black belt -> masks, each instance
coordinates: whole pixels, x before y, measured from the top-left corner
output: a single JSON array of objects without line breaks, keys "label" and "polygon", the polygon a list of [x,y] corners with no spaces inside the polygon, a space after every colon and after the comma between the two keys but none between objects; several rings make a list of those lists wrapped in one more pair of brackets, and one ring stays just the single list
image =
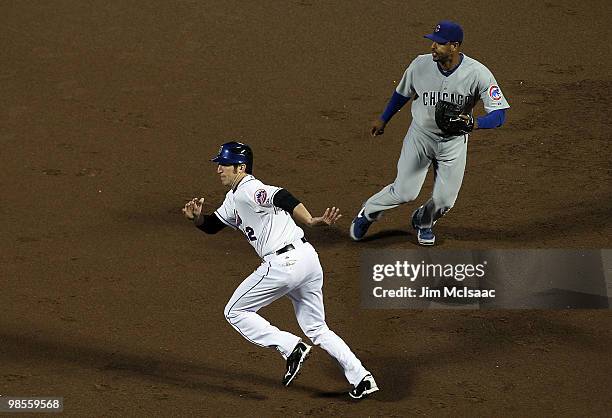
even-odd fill
[{"label": "black belt", "polygon": [[[275,252],[276,255],[280,255],[291,250],[295,249],[294,245],[293,244],[289,244]],[[306,238],[302,237],[301,240],[304,244],[305,243],[307,242]]]}]

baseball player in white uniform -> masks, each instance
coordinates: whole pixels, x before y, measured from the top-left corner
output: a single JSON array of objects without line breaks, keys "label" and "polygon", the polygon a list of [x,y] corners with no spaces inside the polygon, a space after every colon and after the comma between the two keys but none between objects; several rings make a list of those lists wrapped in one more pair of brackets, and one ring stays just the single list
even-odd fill
[{"label": "baseball player in white uniform", "polygon": [[501,126],[505,119],[505,111],[509,105],[493,75],[484,65],[460,52],[464,32],[459,24],[449,21],[441,21],[427,38],[433,41],[430,54],[421,55],[414,59],[404,73],[383,113],[373,125],[372,136],[382,135],[386,125],[396,112],[412,98],[412,122],[405,137],[397,167],[397,175],[394,181],[367,200],[350,226],[350,234],[353,240],[361,240],[373,222],[379,219],[384,211],[416,199],[424,182],[429,166],[433,164],[434,176],[434,185],[431,197],[412,214],[412,226],[417,232],[418,243],[422,245],[435,245],[435,236],[432,229],[437,220],[453,207],[462,183],[466,162],[468,135],[447,135],[438,127],[435,117],[435,109],[437,101],[448,101],[462,106],[466,111],[459,117],[473,124],[473,109],[478,100],[482,100],[487,115],[477,118],[476,129],[489,129]]},{"label": "baseball player in white uniform", "polygon": [[238,286],[224,309],[225,318],[245,339],[259,346],[276,348],[286,360],[287,368],[282,383],[288,387],[297,376],[312,348],[294,334],[278,329],[257,313],[259,309],[284,296],[289,297],[293,304],[297,320],[304,334],[315,344],[320,346],[339,362],[347,379],[354,386],[348,395],[359,400],[378,390],[375,380],[341,338],[328,328],[325,319],[322,290],[323,274],[317,253],[293,218],[307,226],[331,225],[342,216],[337,208],[327,208],[321,217],[312,217],[307,208],[286,190],[278,187],[266,185],[252,175],[253,155],[249,146],[238,142],[229,142],[221,146],[219,153],[212,161],[218,163],[217,172],[223,185],[230,188],[222,204],[211,216],[202,213],[203,198],[194,198],[184,206],[183,212],[188,219],[192,219],[197,227],[206,233],[213,234],[227,226],[242,232],[262,260],[261,265]]}]

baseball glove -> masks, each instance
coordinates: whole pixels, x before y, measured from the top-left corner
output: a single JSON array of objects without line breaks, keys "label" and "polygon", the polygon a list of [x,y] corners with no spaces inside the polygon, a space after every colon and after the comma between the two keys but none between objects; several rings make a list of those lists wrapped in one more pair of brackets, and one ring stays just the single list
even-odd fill
[{"label": "baseball glove", "polygon": [[435,110],[435,121],[439,128],[446,134],[456,136],[466,134],[472,131],[474,127],[474,121],[473,116],[462,107],[454,103],[447,101],[441,100],[436,103]]}]

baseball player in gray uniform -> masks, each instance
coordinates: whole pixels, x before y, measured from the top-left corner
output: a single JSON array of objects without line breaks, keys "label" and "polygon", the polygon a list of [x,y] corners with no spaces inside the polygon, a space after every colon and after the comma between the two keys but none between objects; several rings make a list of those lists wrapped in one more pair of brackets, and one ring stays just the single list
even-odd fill
[{"label": "baseball player in gray uniform", "polygon": [[[418,243],[422,245],[434,245],[435,237],[432,229],[437,220],[453,207],[462,183],[466,161],[468,133],[472,128],[489,129],[501,126],[505,119],[505,111],[509,105],[493,75],[484,65],[460,52],[464,32],[458,23],[442,20],[431,33],[424,36],[432,41],[431,53],[417,56],[405,71],[384,112],[372,126],[371,136],[383,135],[386,125],[395,113],[412,98],[412,122],[405,137],[397,167],[397,175],[394,181],[369,198],[353,220],[350,229],[351,238],[356,241],[363,238],[371,224],[380,218],[384,211],[416,199],[423,185],[429,166],[433,164],[434,178],[433,194],[425,203],[413,212],[411,223],[417,234]],[[449,134],[441,129],[436,120],[436,106],[438,102],[449,102],[462,107],[463,111],[456,120],[469,127],[461,134]],[[473,109],[478,100],[482,100],[487,115],[478,117],[474,128]]]},{"label": "baseball player in gray uniform", "polygon": [[257,313],[259,309],[284,296],[292,300],[297,320],[303,332],[314,344],[319,345],[339,362],[347,379],[353,386],[349,393],[352,398],[360,399],[378,390],[375,380],[341,338],[328,328],[325,319],[322,290],[323,273],[317,253],[293,218],[307,226],[331,225],[342,216],[337,208],[327,208],[321,217],[313,217],[302,203],[286,190],[278,187],[266,185],[252,175],[253,165],[253,155],[249,146],[238,142],[229,142],[222,145],[218,155],[211,160],[218,163],[217,173],[223,185],[229,188],[223,203],[213,214],[206,215],[202,213],[203,198],[194,198],[184,206],[183,213],[188,219],[192,219],[198,228],[208,234],[217,233],[226,226],[241,231],[262,260],[261,265],[238,286],[224,309],[225,318],[245,339],[259,346],[276,348],[286,360],[287,369],[282,381],[285,386],[289,386],[299,373],[311,350],[298,336],[278,329]]}]

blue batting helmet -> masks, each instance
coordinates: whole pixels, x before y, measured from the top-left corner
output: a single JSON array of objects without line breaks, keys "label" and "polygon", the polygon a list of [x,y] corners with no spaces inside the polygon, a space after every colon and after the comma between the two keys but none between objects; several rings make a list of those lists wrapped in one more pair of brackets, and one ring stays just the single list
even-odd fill
[{"label": "blue batting helmet", "polygon": [[217,155],[210,161],[225,165],[234,164],[245,164],[247,173],[251,174],[253,166],[253,153],[251,149],[248,145],[234,141],[225,143],[221,146]]}]

